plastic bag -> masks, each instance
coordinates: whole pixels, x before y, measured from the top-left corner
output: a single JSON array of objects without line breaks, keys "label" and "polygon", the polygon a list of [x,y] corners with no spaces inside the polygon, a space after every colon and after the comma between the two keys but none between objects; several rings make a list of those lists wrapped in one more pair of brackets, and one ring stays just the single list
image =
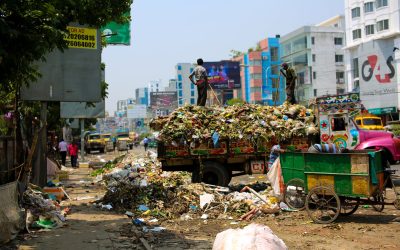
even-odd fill
[{"label": "plastic bag", "polygon": [[280,196],[284,191],[284,185],[282,173],[281,171],[280,158],[278,157],[272,165],[267,175],[267,179],[269,180],[273,189],[274,193],[276,196]]},{"label": "plastic bag", "polygon": [[250,249],[255,250],[263,250],[267,249],[282,250],[288,249],[284,242],[280,238],[275,235],[269,227],[257,224],[252,224],[247,226],[242,229],[229,229],[219,233],[217,235],[213,245],[213,250],[246,250]]}]

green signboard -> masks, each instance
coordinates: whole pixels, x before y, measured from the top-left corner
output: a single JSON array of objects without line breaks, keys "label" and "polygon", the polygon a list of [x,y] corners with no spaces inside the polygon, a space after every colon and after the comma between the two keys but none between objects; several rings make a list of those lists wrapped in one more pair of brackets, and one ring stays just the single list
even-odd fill
[{"label": "green signboard", "polygon": [[[131,37],[130,32],[130,23],[129,21],[124,23],[111,22],[106,25],[106,26],[101,28],[102,36],[105,37],[107,45],[108,44],[115,44],[130,45],[130,41]],[[129,13],[126,13],[125,16],[129,16]]]},{"label": "green signboard", "polygon": [[380,108],[368,109],[368,112],[372,114],[379,115],[386,114],[395,113],[397,112],[397,108],[395,107],[386,107],[384,108]]}]

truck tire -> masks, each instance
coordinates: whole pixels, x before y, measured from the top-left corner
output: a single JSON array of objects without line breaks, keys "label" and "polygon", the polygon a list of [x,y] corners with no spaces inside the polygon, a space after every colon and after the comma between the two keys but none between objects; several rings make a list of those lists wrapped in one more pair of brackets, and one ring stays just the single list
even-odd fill
[{"label": "truck tire", "polygon": [[202,181],[208,184],[210,184],[220,186],[228,186],[229,183],[231,179],[231,176],[227,168],[225,167],[221,164],[217,162],[209,161],[205,161],[204,164],[203,170]]}]

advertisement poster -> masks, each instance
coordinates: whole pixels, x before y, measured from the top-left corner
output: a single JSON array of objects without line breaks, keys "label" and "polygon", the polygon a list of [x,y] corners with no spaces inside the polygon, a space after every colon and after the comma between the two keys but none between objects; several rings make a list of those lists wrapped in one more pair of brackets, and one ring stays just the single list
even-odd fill
[{"label": "advertisement poster", "polygon": [[161,92],[151,92],[150,95],[150,105],[152,109],[166,107],[166,108],[170,108],[177,107],[177,92],[173,91],[163,91]]},{"label": "advertisement poster", "polygon": [[240,75],[240,67],[239,62],[227,61],[221,61],[217,62],[204,62],[203,66],[206,68],[208,75],[208,81],[213,89],[222,89],[220,90],[229,89],[236,89],[241,88]]}]

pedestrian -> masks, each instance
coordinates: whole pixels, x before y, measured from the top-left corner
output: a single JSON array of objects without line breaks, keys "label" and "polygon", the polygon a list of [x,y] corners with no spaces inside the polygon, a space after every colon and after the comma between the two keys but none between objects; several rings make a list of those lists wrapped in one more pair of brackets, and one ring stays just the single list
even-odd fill
[{"label": "pedestrian", "polygon": [[290,103],[290,104],[294,104],[298,103],[296,101],[294,92],[295,88],[295,84],[297,77],[295,72],[293,68],[289,67],[287,63],[283,63],[282,65],[282,69],[280,70],[282,74],[286,79],[286,101]]},{"label": "pedestrian", "polygon": [[143,143],[145,151],[147,151],[149,140],[146,136],[143,141]]},{"label": "pedestrian", "polygon": [[68,145],[62,138],[58,145],[58,148],[60,153],[62,165],[65,166],[66,164],[66,159],[68,147]]},{"label": "pedestrian", "polygon": [[282,149],[281,149],[280,145],[276,138],[273,138],[272,141],[271,140],[273,146],[272,146],[269,158],[268,165],[268,170],[270,169],[276,160],[280,155],[280,153],[282,153],[286,151]]},{"label": "pedestrian", "polygon": [[71,159],[71,166],[74,168],[78,167],[77,166],[78,150],[79,150],[77,145],[75,141],[72,141],[72,142],[68,147],[69,154]]},{"label": "pedestrian", "polygon": [[[197,104],[199,106],[205,106],[207,98],[208,80],[207,73],[206,69],[201,65],[203,65],[203,61],[200,57],[198,60],[197,58],[197,65],[189,76],[190,81],[197,86],[198,95]],[[194,77],[195,79],[192,78]]]}]

